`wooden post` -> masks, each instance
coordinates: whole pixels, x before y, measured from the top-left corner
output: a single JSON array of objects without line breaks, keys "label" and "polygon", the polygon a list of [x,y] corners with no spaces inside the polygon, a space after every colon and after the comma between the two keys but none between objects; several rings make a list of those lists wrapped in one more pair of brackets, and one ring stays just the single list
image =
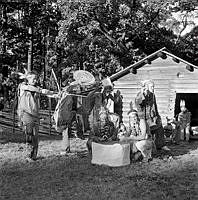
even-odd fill
[{"label": "wooden post", "polygon": [[51,98],[49,96],[48,100],[49,98],[49,135],[51,135],[51,129],[52,125],[51,116]]}]

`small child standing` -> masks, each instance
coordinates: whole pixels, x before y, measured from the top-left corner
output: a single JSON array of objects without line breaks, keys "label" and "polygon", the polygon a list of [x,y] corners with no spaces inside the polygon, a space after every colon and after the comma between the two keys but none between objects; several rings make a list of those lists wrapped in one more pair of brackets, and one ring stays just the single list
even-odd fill
[{"label": "small child standing", "polygon": [[181,111],[178,116],[178,121],[180,122],[181,132],[181,140],[184,140],[189,141],[190,134],[190,130],[191,116],[191,112],[189,112],[185,105],[185,101],[183,100],[181,100],[180,105],[180,109]]},{"label": "small child standing", "polygon": [[38,77],[36,73],[37,72],[27,72],[26,70],[26,74],[21,77],[22,78],[27,80],[27,82],[23,82],[19,85],[18,94],[18,109],[17,111],[19,119],[20,124],[22,128],[26,135],[26,141],[31,150],[29,157],[33,160],[36,160],[38,149],[38,141],[39,143],[38,136],[40,119],[39,116],[39,100],[40,94],[50,95],[54,94],[53,92],[46,89],[42,89],[38,87],[37,88],[37,83]]},{"label": "small child standing", "polygon": [[167,125],[164,126],[164,131],[166,138],[170,138],[173,144],[179,144],[180,140],[180,122],[175,120],[177,119],[176,118],[172,118],[170,119],[167,117],[166,116],[167,121]]}]

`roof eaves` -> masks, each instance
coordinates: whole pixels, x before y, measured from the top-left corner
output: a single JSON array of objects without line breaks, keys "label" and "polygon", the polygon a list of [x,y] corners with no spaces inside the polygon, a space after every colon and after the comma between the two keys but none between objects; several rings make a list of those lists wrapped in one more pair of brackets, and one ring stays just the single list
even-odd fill
[{"label": "roof eaves", "polygon": [[155,58],[156,55],[161,52],[167,55],[168,55],[173,58],[177,59],[182,62],[186,64],[187,65],[191,66],[196,69],[198,69],[198,66],[197,66],[193,64],[188,62],[188,61],[181,59],[183,58],[178,57],[171,53],[167,51],[167,50],[165,47],[157,51],[152,54],[149,55],[133,64],[127,67],[121,71],[120,71],[116,73],[111,76],[110,77],[110,78],[112,82],[116,80],[129,73],[130,73],[131,70],[134,69],[136,70],[140,68],[144,65],[146,64],[145,61],[150,59]]},{"label": "roof eaves", "polygon": [[195,68],[196,69],[198,69],[198,66],[197,66],[193,64],[188,62],[188,61],[181,59],[183,58],[178,57],[171,53],[165,50],[162,50],[163,54],[164,52],[165,54],[170,56],[174,58],[179,60],[187,65],[189,65]]},{"label": "roof eaves", "polygon": [[143,65],[147,64],[144,62],[148,59],[150,59],[154,57],[159,53],[165,51],[166,49],[164,46],[163,48],[149,55],[133,64],[127,67],[121,71],[120,71],[116,73],[111,76],[110,77],[111,81],[114,81],[131,72],[129,71],[132,69],[137,69],[141,67],[142,67],[142,63]]}]

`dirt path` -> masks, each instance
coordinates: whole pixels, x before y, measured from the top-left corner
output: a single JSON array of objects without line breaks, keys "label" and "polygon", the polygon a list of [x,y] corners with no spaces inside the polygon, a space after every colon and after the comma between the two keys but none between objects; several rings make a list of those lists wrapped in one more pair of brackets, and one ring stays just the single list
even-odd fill
[{"label": "dirt path", "polygon": [[0,199],[20,199],[24,200],[35,199],[43,199],[47,200],[56,199],[61,200],[94,199],[133,199],[158,200],[163,199],[170,200],[174,199],[183,200],[191,199],[193,200],[198,199],[198,141],[194,141],[189,144],[184,143],[174,146],[170,144],[171,153],[159,152],[149,164],[139,163],[133,163],[129,166],[118,168],[114,168],[103,166],[95,166],[90,164],[90,158],[86,152],[86,140],[72,140],[72,150],[80,153],[74,153],[69,156],[60,156],[60,136],[54,137],[42,137],[39,146],[39,159],[35,162],[27,162],[26,157],[25,146],[22,142],[23,140],[20,135],[11,135],[7,134],[1,134],[1,140],[5,142],[0,145]]}]

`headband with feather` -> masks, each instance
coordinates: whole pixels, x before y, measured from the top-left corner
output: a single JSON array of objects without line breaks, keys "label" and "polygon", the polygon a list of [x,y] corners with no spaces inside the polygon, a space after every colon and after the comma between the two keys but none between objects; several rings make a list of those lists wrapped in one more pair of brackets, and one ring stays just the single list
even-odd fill
[{"label": "headband with feather", "polygon": [[30,78],[33,74],[32,74],[29,72],[28,71],[25,67],[24,69],[25,73],[18,72],[19,78],[22,79],[26,79]]}]

